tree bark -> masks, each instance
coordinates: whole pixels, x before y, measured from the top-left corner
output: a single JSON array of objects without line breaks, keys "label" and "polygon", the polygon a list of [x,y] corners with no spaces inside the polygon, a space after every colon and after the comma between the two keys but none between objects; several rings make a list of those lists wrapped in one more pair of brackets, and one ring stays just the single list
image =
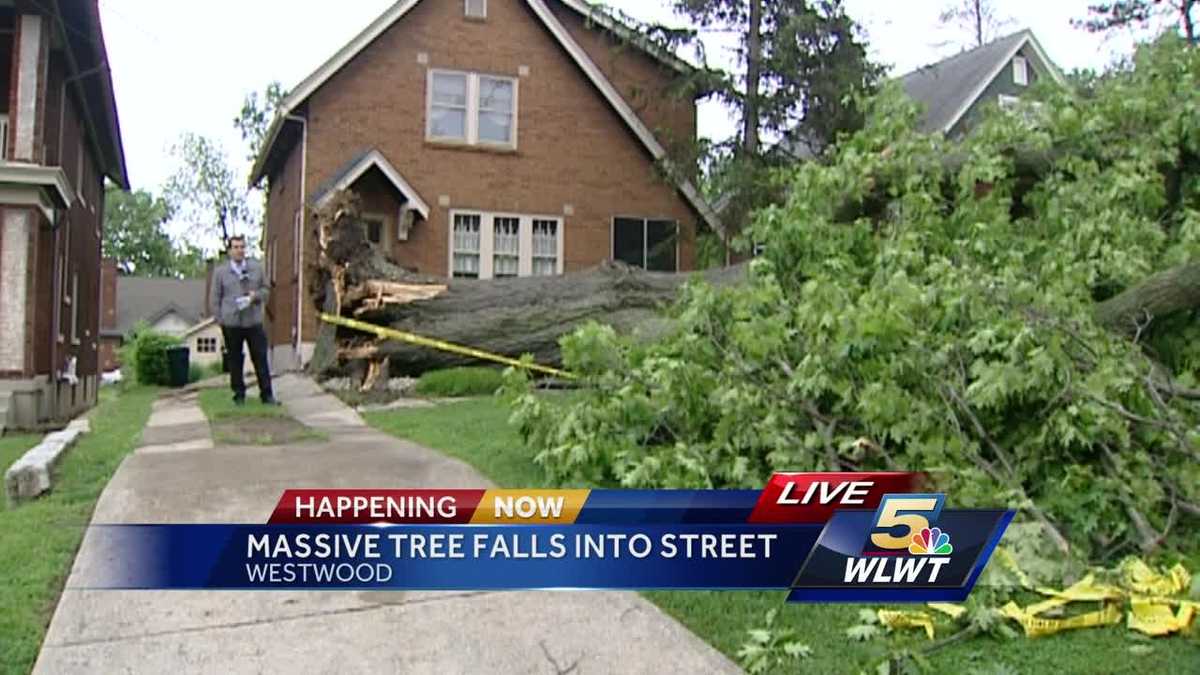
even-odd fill
[{"label": "tree bark", "polygon": [[762,50],[761,39],[762,7],[763,0],[750,0],[750,12],[747,39],[747,74],[745,103],[743,107],[743,151],[748,158],[757,155],[759,143],[759,94],[760,90]]},{"label": "tree bark", "polygon": [[[697,275],[716,285],[735,283],[746,275],[744,265],[702,273],[654,273],[614,262],[565,276],[509,278],[485,280],[453,279],[416,274],[397,265],[378,248],[367,242],[353,195],[344,195],[316,216],[318,224],[318,266],[311,272],[310,298],[318,312],[338,315],[510,357],[532,354],[540,363],[552,364],[560,362],[558,339],[591,319],[625,332],[653,337],[668,326],[660,310],[677,299],[682,284]],[[471,358],[321,323],[310,370],[321,378],[348,375],[377,384],[382,375],[379,364],[364,371],[361,363],[388,364],[388,375],[418,374],[427,370],[477,362]]]},{"label": "tree bark", "polygon": [[1200,263],[1192,262],[1156,274],[1096,306],[1095,315],[1098,322],[1109,329],[1129,335],[1135,335],[1144,330],[1155,320],[1182,311],[1200,307]]},{"label": "tree bark", "polygon": [[[560,361],[558,339],[590,320],[612,326],[620,332],[652,337],[666,328],[667,323],[660,311],[677,298],[681,285],[694,275],[646,272],[620,263],[607,263],[583,272],[564,276],[450,281],[441,294],[425,299],[385,305],[357,313],[359,320],[510,357],[532,354],[538,363],[555,364]],[[338,358],[325,364],[322,376],[344,375],[346,364],[359,359],[389,359],[391,375],[415,374],[433,369],[479,362],[472,358],[397,341],[378,339],[345,329],[327,331],[329,339],[335,339]],[[702,276],[714,284],[732,283],[744,277],[744,267],[715,270]]]}]

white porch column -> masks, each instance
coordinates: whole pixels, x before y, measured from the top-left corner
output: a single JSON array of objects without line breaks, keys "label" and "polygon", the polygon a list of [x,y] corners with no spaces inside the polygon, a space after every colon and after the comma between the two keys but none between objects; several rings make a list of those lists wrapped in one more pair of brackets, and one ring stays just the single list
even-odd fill
[{"label": "white porch column", "polygon": [[6,336],[0,342],[0,371],[24,371],[26,364],[26,320],[27,278],[30,234],[34,223],[35,213],[29,209],[15,208],[2,209],[3,216],[0,222],[0,335]]},{"label": "white porch column", "polygon": [[38,119],[42,113],[39,92],[41,80],[44,76],[42,55],[46,33],[44,16],[27,14],[18,17],[18,60],[16,88],[17,93],[15,110],[9,117],[16,117],[11,123],[15,124],[12,158],[18,161],[34,162],[40,160],[34,153]]}]

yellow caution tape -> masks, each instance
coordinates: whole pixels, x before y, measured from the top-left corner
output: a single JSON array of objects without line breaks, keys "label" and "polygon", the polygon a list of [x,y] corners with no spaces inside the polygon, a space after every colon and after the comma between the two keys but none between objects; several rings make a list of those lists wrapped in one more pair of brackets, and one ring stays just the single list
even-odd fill
[{"label": "yellow caution tape", "polygon": [[1052,619],[1042,618],[1030,613],[1028,609],[1022,609],[1013,602],[1010,602],[1001,609],[1002,614],[1022,625],[1027,637],[1039,637],[1056,633],[1066,630],[1113,625],[1119,623],[1122,617],[1121,608],[1116,604],[1107,604],[1100,610],[1062,619]]},{"label": "yellow caution tape", "polygon": [[[1011,601],[1000,610],[1003,615],[1021,624],[1027,637],[1038,637],[1072,629],[1114,625],[1120,622],[1123,602],[1128,599],[1130,607],[1126,621],[1128,628],[1154,637],[1182,631],[1190,626],[1200,608],[1200,603],[1173,596],[1183,593],[1190,586],[1190,573],[1179,563],[1165,574],[1156,572],[1139,559],[1127,559],[1119,568],[1120,586],[1096,583],[1095,575],[1090,574],[1068,588],[1061,590],[1038,587],[1036,591],[1050,598],[1024,608]],[[1066,618],[1048,618],[1041,615],[1074,602],[1100,602],[1102,609]]]},{"label": "yellow caution tape", "polygon": [[1151,636],[1160,636],[1184,630],[1190,625],[1195,615],[1197,603],[1183,602],[1177,612],[1173,612],[1168,605],[1144,601],[1134,600],[1131,604],[1131,610],[1128,616],[1127,624],[1129,628]]},{"label": "yellow caution tape", "polygon": [[926,604],[929,608],[942,613],[954,619],[958,619],[967,611],[965,607],[956,604],[946,603],[932,602]]},{"label": "yellow caution tape", "polygon": [[414,334],[343,317],[322,313],[319,318],[324,322],[370,333],[389,339],[397,340],[421,346],[507,365],[568,379],[576,379],[575,375],[563,370],[537,364],[523,362],[513,358]]},{"label": "yellow caution tape", "polygon": [[935,635],[933,617],[926,612],[918,611],[896,611],[879,609],[877,613],[880,623],[890,629],[911,628],[923,628],[929,640],[933,640]]},{"label": "yellow caution tape", "polygon": [[1189,573],[1181,564],[1177,564],[1165,575],[1154,572],[1151,568],[1142,561],[1135,558],[1130,558],[1123,562],[1119,569],[1122,575],[1123,584],[1132,591],[1143,594],[1163,596],[1170,596],[1181,592],[1189,587],[1191,579]]}]

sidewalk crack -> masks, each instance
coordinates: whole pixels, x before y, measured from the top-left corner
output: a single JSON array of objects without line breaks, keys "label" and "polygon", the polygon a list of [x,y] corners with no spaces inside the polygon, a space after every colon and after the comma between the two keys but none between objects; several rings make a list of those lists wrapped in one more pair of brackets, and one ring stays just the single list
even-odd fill
[{"label": "sidewalk crack", "polygon": [[554,657],[550,652],[544,640],[538,642],[538,643],[545,657],[555,669],[557,675],[568,675],[577,669],[579,664],[585,656],[582,654],[571,663],[564,668]]},{"label": "sidewalk crack", "polygon": [[64,649],[85,646],[126,642],[170,636],[205,632],[217,630],[244,628],[270,624],[291,622],[315,618],[344,616],[406,606],[428,604],[489,594],[489,592],[467,592],[417,599],[397,604],[374,603],[363,606],[305,613],[288,616],[239,621],[150,632],[134,635],[114,636],[62,642],[54,644],[45,644],[44,649]]}]

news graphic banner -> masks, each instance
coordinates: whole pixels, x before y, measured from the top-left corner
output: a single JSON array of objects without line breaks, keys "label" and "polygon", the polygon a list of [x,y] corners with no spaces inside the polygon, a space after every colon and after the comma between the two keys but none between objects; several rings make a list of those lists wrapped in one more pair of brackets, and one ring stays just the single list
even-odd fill
[{"label": "news graphic banner", "polygon": [[306,589],[479,590],[558,589],[776,589],[789,591],[788,600],[804,602],[901,602],[962,601],[967,597],[1014,513],[1007,510],[946,509],[946,495],[923,491],[924,476],[916,473],[778,473],[760,490],[286,490],[266,525],[95,525],[88,534],[113,553],[112,563],[89,588],[124,589]]}]

